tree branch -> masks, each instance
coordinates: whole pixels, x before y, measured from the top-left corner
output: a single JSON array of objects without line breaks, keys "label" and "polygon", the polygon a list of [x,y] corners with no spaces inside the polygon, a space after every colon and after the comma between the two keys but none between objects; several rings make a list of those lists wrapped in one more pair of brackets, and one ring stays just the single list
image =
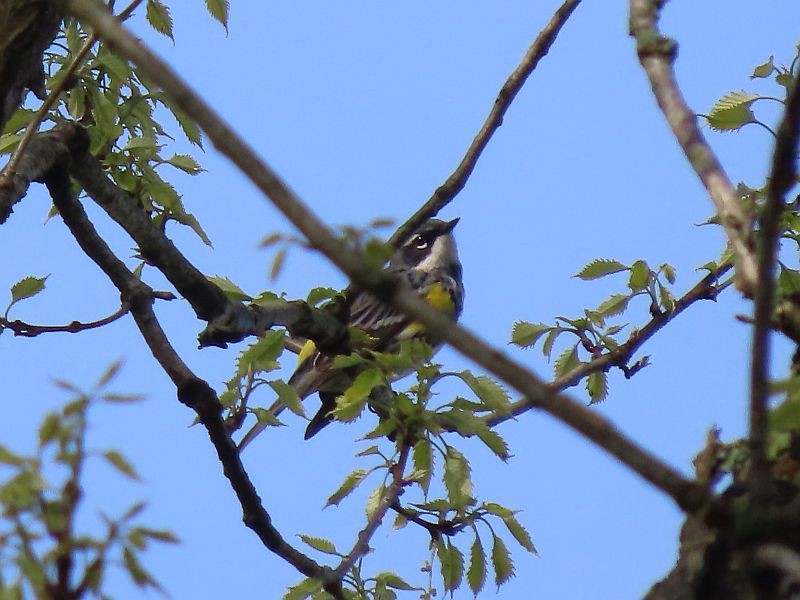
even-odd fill
[{"label": "tree branch", "polygon": [[322,566],[287,543],[273,524],[239,457],[236,447],[229,435],[222,418],[222,407],[215,393],[207,383],[194,374],[175,351],[159,323],[152,308],[153,291],[131,273],[97,233],[80,204],[71,196],[68,173],[64,168],[57,167],[48,174],[45,182],[60,214],[81,248],[107,275],[121,292],[142,335],[156,359],[176,386],[179,400],[197,413],[216,450],[224,472],[242,506],[244,523],[256,533],[266,547],[291,564],[304,575],[322,580],[326,590],[336,598],[343,598],[340,582],[329,567]]},{"label": "tree branch", "polygon": [[780,224],[785,206],[785,195],[797,182],[796,162],[800,135],[800,74],[795,79],[787,100],[783,118],[778,129],[770,176],[768,180],[766,201],[761,213],[759,224],[758,284],[755,296],[755,321],[752,346],[750,415],[749,439],[752,463],[749,479],[751,493],[757,498],[763,498],[768,493],[769,469],[767,453],[768,433],[768,412],[770,341],[775,300],[775,269],[780,231]]},{"label": "tree branch", "polygon": [[171,97],[178,106],[198,123],[219,150],[235,163],[311,243],[359,286],[370,291],[381,300],[396,307],[424,325],[430,335],[441,339],[524,395],[532,407],[543,409],[583,435],[671,497],[685,510],[696,510],[707,501],[707,491],[652,455],[623,434],[609,421],[568,396],[554,393],[531,372],[498,349],[490,346],[465,328],[454,323],[446,316],[433,309],[414,294],[400,290],[391,276],[365,263],[360,256],[350,251],[300,200],[277,175],[238,135],[163,62],[116,22],[103,6],[91,0],[68,0],[67,5],[77,16],[91,25],[108,44],[133,62]]},{"label": "tree branch", "polygon": [[650,81],[656,100],[686,157],[708,191],[734,254],[736,270],[736,286],[746,297],[753,297],[757,287],[757,268],[751,235],[752,223],[723,168],[697,126],[696,115],[686,103],[681,94],[672,67],[677,54],[677,45],[675,41],[661,35],[657,25],[661,8],[665,2],[658,0],[630,0],[630,34],[635,37],[639,59]]},{"label": "tree branch", "polygon": [[519,92],[540,61],[548,52],[563,26],[577,7],[581,0],[567,0],[558,8],[546,26],[542,29],[526,52],[523,58],[502,86],[486,119],[457,168],[423,205],[391,236],[388,242],[394,246],[400,246],[419,225],[437,214],[445,206],[450,203],[463,188],[471,175],[483,151],[496,131],[502,125],[505,114]]}]

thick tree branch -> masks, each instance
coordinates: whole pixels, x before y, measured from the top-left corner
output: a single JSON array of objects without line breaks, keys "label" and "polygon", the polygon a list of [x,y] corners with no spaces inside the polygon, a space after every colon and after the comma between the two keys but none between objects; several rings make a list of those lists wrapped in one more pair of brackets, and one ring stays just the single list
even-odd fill
[{"label": "thick tree branch", "polygon": [[400,290],[392,278],[380,270],[369,266],[332,234],[329,230],[235,132],[166,65],[117,22],[103,6],[91,0],[68,0],[67,5],[77,16],[93,27],[107,44],[132,61],[171,97],[176,104],[197,122],[218,149],[237,165],[310,242],[358,285],[370,291],[383,301],[395,306],[424,325],[430,334],[441,339],[524,395],[532,407],[544,410],[582,434],[674,499],[685,510],[695,510],[707,501],[707,491],[639,446],[617,429],[611,422],[568,396],[554,393],[531,372],[499,350],[490,346],[465,328],[456,324],[413,294]]},{"label": "thick tree branch", "polygon": [[419,225],[437,214],[445,206],[450,203],[463,188],[471,175],[482,153],[495,133],[502,124],[506,112],[525,83],[540,61],[548,52],[563,26],[577,7],[581,0],[566,0],[557,10],[548,23],[539,33],[519,64],[510,75],[501,88],[490,112],[457,168],[434,193],[390,238],[389,243],[395,246],[401,245]]},{"label": "thick tree branch", "polygon": [[80,204],[71,196],[68,173],[64,168],[56,167],[48,174],[45,182],[64,221],[83,250],[107,275],[121,292],[142,335],[154,356],[176,386],[179,400],[197,413],[216,450],[224,472],[242,505],[244,523],[257,534],[265,546],[291,564],[304,575],[322,580],[328,592],[336,598],[343,598],[340,582],[331,569],[320,565],[287,543],[275,527],[244,467],[222,419],[222,407],[215,393],[207,383],[194,374],[175,351],[160,325],[152,308],[153,291],[131,273],[97,233]]},{"label": "thick tree branch", "polygon": [[715,206],[716,212],[727,236],[734,254],[736,271],[736,286],[746,297],[754,297],[757,285],[757,268],[752,238],[752,223],[723,168],[699,129],[696,116],[683,99],[672,68],[677,52],[677,43],[661,35],[657,25],[660,9],[665,2],[657,0],[630,0],[630,33],[636,40],[639,59],[650,81],[656,100],[686,157],[706,188]]},{"label": "thick tree branch", "polygon": [[768,180],[766,201],[759,220],[758,284],[755,296],[755,322],[752,345],[750,423],[749,440],[752,459],[752,466],[749,480],[752,494],[757,498],[763,498],[768,492],[769,471],[767,454],[770,339],[775,300],[775,269],[780,231],[779,226],[785,207],[785,196],[797,182],[797,157],[800,134],[800,74],[795,79],[787,100],[783,118],[778,129],[770,176]]}]

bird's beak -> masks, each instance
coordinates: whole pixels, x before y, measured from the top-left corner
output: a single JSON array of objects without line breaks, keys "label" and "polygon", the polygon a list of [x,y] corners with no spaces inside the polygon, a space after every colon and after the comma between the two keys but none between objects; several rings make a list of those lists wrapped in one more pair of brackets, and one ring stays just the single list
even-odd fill
[{"label": "bird's beak", "polygon": [[445,222],[444,233],[450,233],[458,223],[461,219],[458,217],[446,223]]}]

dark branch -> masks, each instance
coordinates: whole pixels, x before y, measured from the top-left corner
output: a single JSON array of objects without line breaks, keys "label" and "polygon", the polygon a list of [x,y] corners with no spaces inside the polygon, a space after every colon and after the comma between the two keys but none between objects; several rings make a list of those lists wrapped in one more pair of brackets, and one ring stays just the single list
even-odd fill
[{"label": "dark branch", "polygon": [[390,238],[389,243],[395,246],[401,245],[419,225],[437,214],[445,206],[450,203],[463,188],[471,175],[483,151],[496,131],[502,124],[505,114],[518,93],[540,61],[548,52],[560,31],[581,0],[567,0],[557,10],[546,26],[542,29],[526,52],[521,62],[510,75],[502,87],[487,118],[471,144],[458,167],[434,193],[427,202],[410,217]]},{"label": "dark branch", "polygon": [[131,273],[120,259],[116,257],[102,238],[98,235],[79,202],[71,196],[68,173],[64,168],[57,167],[48,173],[45,183],[60,214],[81,248],[106,274],[121,292],[142,335],[154,356],[176,386],[179,400],[195,411],[206,430],[216,450],[224,472],[242,505],[244,523],[257,534],[265,546],[291,564],[304,575],[322,580],[329,592],[337,598],[342,598],[341,585],[331,569],[320,565],[288,544],[274,526],[240,459],[235,445],[229,435],[222,418],[222,407],[215,393],[207,383],[196,376],[174,350],[159,323],[152,308],[153,291]]},{"label": "dark branch", "polygon": [[785,206],[785,196],[797,181],[796,163],[800,133],[800,75],[795,79],[788,98],[783,118],[778,130],[776,143],[767,190],[767,198],[760,217],[759,226],[758,284],[755,296],[755,324],[753,333],[751,375],[750,419],[749,441],[752,459],[752,467],[749,479],[751,491],[756,498],[763,498],[768,492],[769,473],[767,452],[770,337],[775,300],[775,269],[780,231],[779,226]]}]

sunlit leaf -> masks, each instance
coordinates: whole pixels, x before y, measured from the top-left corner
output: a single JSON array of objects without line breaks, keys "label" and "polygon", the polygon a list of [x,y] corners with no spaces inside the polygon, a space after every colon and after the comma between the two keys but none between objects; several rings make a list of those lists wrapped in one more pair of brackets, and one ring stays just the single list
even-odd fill
[{"label": "sunlit leaf", "polygon": [[495,582],[498,588],[509,580],[515,574],[513,562],[505,544],[501,538],[493,534],[492,561],[495,574]]},{"label": "sunlit leaf", "polygon": [[486,579],[486,556],[479,537],[476,535],[470,551],[470,561],[469,568],[467,572],[467,579],[469,587],[475,596],[483,589]]},{"label": "sunlit leaf", "polygon": [[584,280],[591,280],[603,277],[607,275],[623,271],[629,268],[618,261],[610,259],[595,259],[578,272],[575,276]]},{"label": "sunlit leaf", "polygon": [[312,548],[323,553],[335,555],[338,553],[333,542],[323,538],[309,536],[301,534],[299,536],[302,541]]},{"label": "sunlit leaf", "polygon": [[341,485],[328,499],[325,505],[326,507],[330,505],[337,505],[354,490],[355,490],[365,478],[370,471],[363,469],[357,469],[349,474]]},{"label": "sunlit leaf", "polygon": [[741,92],[731,92],[722,98],[712,107],[708,117],[709,124],[714,130],[721,131],[733,131],[737,130],[746,124],[755,121],[755,116],[751,110],[752,103],[760,97],[743,91]]},{"label": "sunlit leaf", "polygon": [[270,387],[276,392],[280,401],[291,411],[299,416],[304,417],[305,413],[299,394],[295,388],[282,380],[275,380],[269,382]]},{"label": "sunlit leaf", "polygon": [[511,343],[526,348],[533,346],[539,338],[552,329],[552,327],[541,323],[532,323],[524,321],[519,321],[513,326]]},{"label": "sunlit leaf", "polygon": [[147,0],[146,15],[148,22],[154,30],[174,40],[173,33],[173,21],[168,7],[160,0]]},{"label": "sunlit leaf", "polygon": [[224,26],[227,33],[229,10],[229,0],[206,0],[206,6],[209,13]]},{"label": "sunlit leaf", "polygon": [[139,477],[132,465],[129,462],[120,452],[114,450],[110,450],[103,453],[103,455],[110,464],[123,474],[134,480],[139,480]]}]

